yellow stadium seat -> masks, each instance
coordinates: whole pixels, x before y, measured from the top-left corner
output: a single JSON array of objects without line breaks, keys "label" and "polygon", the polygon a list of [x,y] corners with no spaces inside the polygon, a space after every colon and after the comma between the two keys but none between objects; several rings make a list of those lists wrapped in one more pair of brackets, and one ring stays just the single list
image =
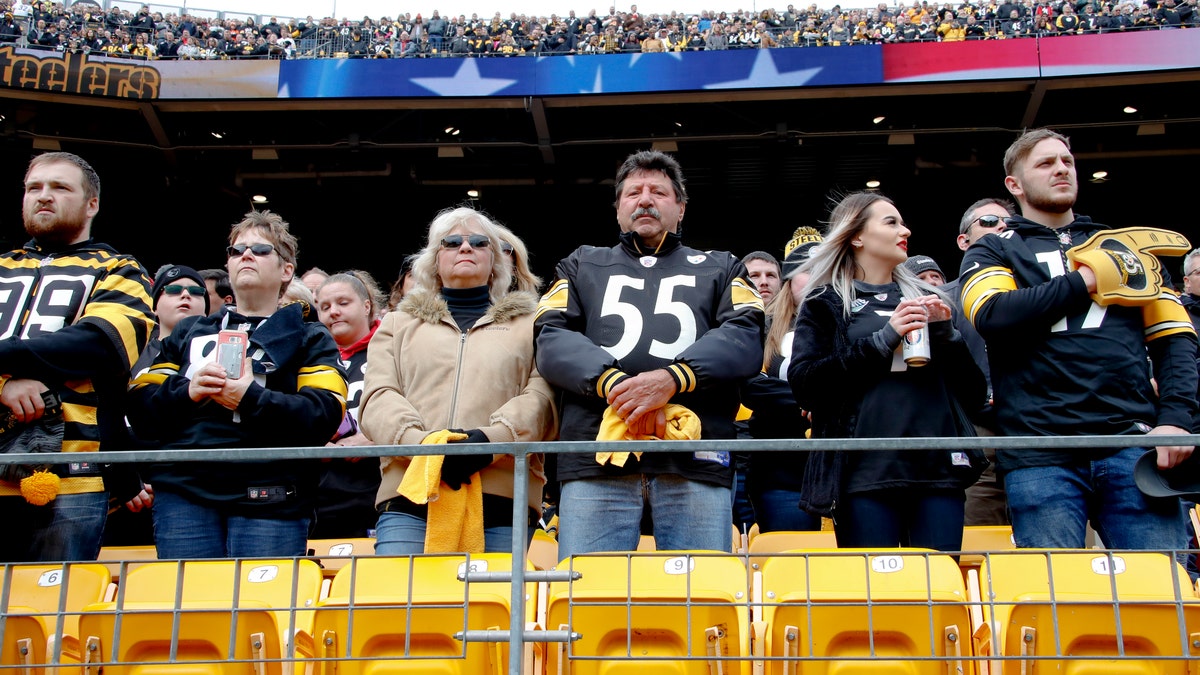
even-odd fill
[{"label": "yellow stadium seat", "polygon": [[[291,673],[293,635],[309,628],[322,581],[320,567],[309,559],[261,559],[146,563],[121,578],[115,600],[87,607],[79,622],[86,663],[114,662],[103,668],[105,675],[147,675],[176,671],[190,675],[237,673]],[[135,662],[147,662],[141,665],[122,665]]]},{"label": "yellow stadium seat", "polygon": [[1011,550],[1016,548],[1011,526],[1007,525],[993,526],[968,526],[964,527],[961,549],[963,553],[958,560],[960,565],[964,570],[978,569],[984,558],[983,553]]},{"label": "yellow stadium seat", "polygon": [[528,559],[535,569],[542,570],[548,570],[552,568],[558,563],[559,559],[557,554],[558,544],[554,536],[542,529],[538,529],[533,532],[527,555]]},{"label": "yellow stadium seat", "polygon": [[[5,610],[0,618],[0,635],[4,636],[0,649],[0,665],[24,665],[31,672],[42,673],[41,665],[50,663],[57,652],[59,664],[79,663],[79,614],[85,606],[106,599],[113,589],[108,569],[102,565],[90,563],[61,565],[5,565],[0,583],[0,598],[6,598]],[[57,643],[55,636],[61,631],[62,641]],[[59,612],[62,618],[60,627]]]},{"label": "yellow stadium seat", "polygon": [[[310,636],[316,661],[312,664],[315,674],[374,675],[409,673],[447,674],[456,673],[506,673],[508,669],[508,643],[463,642],[454,636],[466,630],[509,630],[511,609],[511,584],[478,582],[466,584],[457,578],[469,568],[482,572],[511,572],[510,554],[446,555],[356,558],[337,573],[328,596],[319,602]],[[524,621],[517,628],[530,627],[536,610],[534,597],[526,593]]]},{"label": "yellow stadium seat", "polygon": [[754,653],[768,673],[785,673],[857,675],[973,673],[969,645],[965,643],[970,627],[967,596],[959,567],[948,554],[918,549],[898,549],[884,553],[853,549],[776,554],[766,558],[755,591]]},{"label": "yellow stadium seat", "polygon": [[572,570],[583,575],[577,581],[549,583],[545,622],[547,630],[569,630],[582,636],[574,642],[550,645],[547,650],[547,673],[571,672],[575,675],[589,675],[749,673],[749,584],[743,559],[729,554],[661,552],[613,555],[584,555],[560,562],[558,570]]},{"label": "yellow stadium seat", "polygon": [[833,531],[777,531],[757,534],[749,543],[750,567],[754,570],[761,569],[761,565],[770,554],[796,550],[819,549],[831,549],[837,547],[836,537]]},{"label": "yellow stadium seat", "polygon": [[309,555],[316,558],[326,578],[331,578],[354,557],[361,556],[371,556],[375,554],[375,538],[333,538],[331,539],[314,539],[308,541]]},{"label": "yellow stadium seat", "polygon": [[134,545],[130,546],[108,546],[102,547],[96,561],[104,565],[110,570],[112,582],[116,583],[124,572],[134,569],[147,561],[157,561],[157,552],[154,545]]},{"label": "yellow stadium seat", "polygon": [[1200,669],[1200,602],[1183,568],[1167,555],[1155,552],[1054,551],[990,554],[980,569],[982,621],[974,630],[975,651],[978,656],[1004,656],[1011,660],[992,660],[984,664],[989,675],[1005,673],[1070,673],[1074,675],[1131,675],[1149,672],[1164,675],[1195,675]]}]

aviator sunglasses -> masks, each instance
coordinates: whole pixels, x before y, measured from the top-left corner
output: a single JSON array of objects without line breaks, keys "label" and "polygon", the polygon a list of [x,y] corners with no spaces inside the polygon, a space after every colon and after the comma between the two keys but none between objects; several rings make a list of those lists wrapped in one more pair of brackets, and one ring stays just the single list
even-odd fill
[{"label": "aviator sunglasses", "polygon": [[490,240],[486,235],[478,234],[473,234],[466,236],[459,234],[445,236],[441,241],[441,247],[448,250],[460,248],[465,239],[471,248],[476,249],[485,248],[490,246]]},{"label": "aviator sunglasses", "polygon": [[967,224],[959,234],[966,234],[971,227],[977,223],[986,228],[992,228],[1002,223],[1007,224],[1010,219],[990,214],[981,216]]},{"label": "aviator sunglasses", "polygon": [[185,291],[190,295],[194,297],[199,297],[205,295],[207,291],[204,287],[192,285],[187,286],[180,284],[170,284],[163,287],[162,291],[164,294],[174,296],[179,295]]},{"label": "aviator sunglasses", "polygon": [[248,249],[255,257],[262,257],[268,255],[273,252],[274,248],[272,244],[262,243],[248,245],[246,244],[237,244],[227,247],[227,253],[228,257],[241,257]]}]

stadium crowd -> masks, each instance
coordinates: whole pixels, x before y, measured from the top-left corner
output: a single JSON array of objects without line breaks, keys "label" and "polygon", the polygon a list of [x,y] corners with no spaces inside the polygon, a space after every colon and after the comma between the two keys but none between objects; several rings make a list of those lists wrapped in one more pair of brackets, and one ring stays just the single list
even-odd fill
[{"label": "stadium crowd", "polygon": [[[952,281],[933,258],[908,253],[909,230],[895,202],[876,191],[842,195],[823,230],[799,227],[782,248],[782,261],[764,250],[742,254],[689,248],[681,235],[688,199],[682,168],[672,156],[649,150],[629,155],[615,177],[615,245],[582,245],[558,264],[548,285],[530,271],[525,243],[509,229],[472,207],[446,208],[430,223],[424,248],[406,258],[388,298],[366,272],[297,271],[298,242],[279,213],[252,211],[232,225],[224,270],[167,264],[153,273],[91,236],[100,201],[100,179],[83,158],[62,151],[37,155],[27,169],[22,214],[29,243],[0,257],[0,277],[10,289],[0,307],[0,452],[46,452],[43,464],[0,464],[0,515],[11,531],[0,561],[93,560],[104,543],[153,543],[162,558],[300,556],[313,537],[375,537],[378,554],[511,551],[516,483],[526,482],[530,529],[557,514],[560,555],[635,550],[641,534],[652,532],[660,548],[728,551],[743,497],[762,531],[816,529],[830,516],[840,546],[961,549],[964,525],[1011,523],[1018,547],[1083,548],[1089,524],[1110,549],[1181,550],[1192,542],[1182,507],[1200,495],[1200,461],[1188,446],[1156,445],[1155,436],[1186,434],[1196,427],[1200,252],[1177,233],[1147,228],[1110,230],[1074,212],[1078,181],[1068,139],[1048,128],[1023,132],[1004,155],[1006,199],[986,197],[963,211],[957,241],[964,254],[961,277]],[[742,462],[728,451],[535,454],[521,467],[505,452],[382,457],[102,465],[54,461],[59,453],[100,450],[474,444],[585,440],[967,437],[978,436],[1120,436],[1129,447],[1104,448],[755,453]],[[1183,256],[1183,294],[1171,288],[1157,256]]]},{"label": "stadium crowd", "polygon": [[598,13],[539,16],[497,12],[491,17],[413,13],[357,20],[333,17],[256,21],[254,17],[221,19],[153,12],[146,5],[134,13],[114,7],[106,13],[99,6],[80,1],[66,7],[60,2],[9,0],[0,3],[0,42],[50,50],[92,53],[135,59],[330,58],[399,58],[633,53],[1005,39],[1200,27],[1197,0],[1003,0],[982,0],[940,4],[926,0],[864,8],[818,7],[776,9],[642,14],[634,4],[629,11]]}]

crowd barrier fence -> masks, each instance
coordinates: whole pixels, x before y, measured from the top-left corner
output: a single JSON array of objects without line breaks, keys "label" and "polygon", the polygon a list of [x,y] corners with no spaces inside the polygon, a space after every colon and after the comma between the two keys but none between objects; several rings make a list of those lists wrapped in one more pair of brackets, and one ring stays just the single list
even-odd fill
[{"label": "crowd barrier fence", "polygon": [[[413,672],[612,673],[659,668],[664,672],[750,673],[873,672],[996,674],[1066,669],[1074,673],[1148,672],[1200,675],[1200,594],[1180,562],[1196,550],[1142,552],[1101,550],[965,550],[961,556],[921,549],[816,549],[772,552],[751,560],[750,552],[651,551],[574,557],[551,569],[534,569],[527,561],[527,491],[525,480],[514,480],[513,543],[511,554],[351,556],[330,579],[311,558],[120,562],[115,576],[99,564],[4,565],[0,596],[0,673],[156,673],[166,662],[193,672],[320,673]],[[727,451],[1070,449],[1130,447],[1131,437],[1060,437],[716,440],[657,442],[586,442],[123,451],[71,454],[71,460],[102,463],[216,461],[512,453],[515,476],[524,477],[531,453]],[[1154,436],[1162,445],[1197,445],[1200,435]],[[45,454],[4,454],[0,463],[44,463]]]}]

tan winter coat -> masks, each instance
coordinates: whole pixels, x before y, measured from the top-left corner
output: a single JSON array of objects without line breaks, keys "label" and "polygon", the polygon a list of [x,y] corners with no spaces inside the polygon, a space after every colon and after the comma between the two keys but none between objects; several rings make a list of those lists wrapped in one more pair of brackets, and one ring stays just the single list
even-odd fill
[{"label": "tan winter coat", "polygon": [[[386,315],[370,343],[359,419],[362,431],[377,444],[419,444],[427,434],[447,428],[479,429],[493,442],[553,440],[557,434],[557,417],[550,385],[541,378],[534,364],[533,315],[538,299],[533,293],[515,291],[502,298],[463,336],[442,297],[436,292],[418,290],[405,297],[396,310]],[[493,463],[480,472],[484,493],[513,497],[513,456],[496,454]],[[381,459],[382,481],[376,500],[377,505],[394,497],[411,458],[404,456]],[[530,506],[540,512],[545,477],[542,456],[533,454],[529,459],[528,493]]]}]

